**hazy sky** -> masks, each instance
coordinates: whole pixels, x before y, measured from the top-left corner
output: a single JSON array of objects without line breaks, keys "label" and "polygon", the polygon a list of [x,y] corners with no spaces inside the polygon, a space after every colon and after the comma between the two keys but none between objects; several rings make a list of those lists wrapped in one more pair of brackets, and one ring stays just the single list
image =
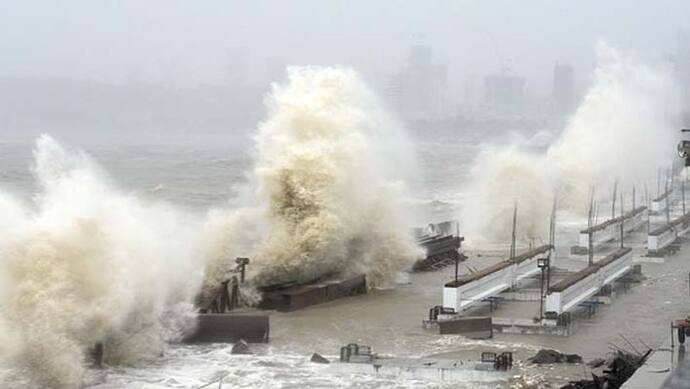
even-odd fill
[{"label": "hazy sky", "polygon": [[653,60],[676,51],[679,30],[688,29],[690,0],[577,0],[375,1],[278,0],[270,1],[195,1],[153,0],[107,1],[84,0],[62,1],[0,0],[0,76],[49,76],[89,78],[117,82],[137,80],[189,83],[218,81],[227,77],[229,64],[242,61],[230,56],[245,52],[250,77],[257,82],[266,81],[266,58],[278,57],[288,64],[342,64],[354,66],[373,79],[384,78],[400,67],[409,45],[415,43],[431,44],[438,61],[449,63],[452,82],[459,86],[466,80],[477,80],[486,74],[507,67],[512,73],[526,76],[531,90],[547,91],[550,86],[552,65],[557,61],[575,64],[578,79],[583,82],[594,64],[593,44],[599,37],[620,48],[634,50]]}]

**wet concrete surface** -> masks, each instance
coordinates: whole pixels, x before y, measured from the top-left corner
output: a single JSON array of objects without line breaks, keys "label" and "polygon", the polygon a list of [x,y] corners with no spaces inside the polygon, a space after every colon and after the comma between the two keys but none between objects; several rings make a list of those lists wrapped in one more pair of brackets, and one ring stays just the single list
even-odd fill
[{"label": "wet concrete surface", "polygon": [[[436,272],[409,274],[409,282],[387,290],[374,290],[367,295],[348,298],[290,313],[277,313],[272,315],[272,344],[289,346],[307,355],[314,352],[333,355],[343,345],[353,342],[372,346],[376,352],[398,356],[435,356],[477,358],[482,351],[501,350],[514,351],[518,366],[540,348],[550,348],[581,355],[585,361],[599,357],[616,348],[644,351],[647,346],[657,348],[669,335],[669,323],[674,319],[688,315],[688,272],[690,268],[690,245],[684,244],[679,252],[667,258],[664,263],[642,263],[645,280],[626,289],[619,285],[615,287],[610,303],[599,307],[595,315],[589,318],[581,311],[575,315],[576,332],[568,337],[537,335],[496,334],[492,341],[473,341],[457,336],[444,336],[422,328],[422,320],[427,317],[429,308],[441,304],[441,289],[444,283],[452,279],[454,270],[451,266]],[[539,315],[539,301],[505,301],[490,313],[489,303],[483,303],[466,314],[529,318]],[[556,384],[589,376],[590,369],[584,365],[567,366],[563,365],[534,368],[525,366],[518,372],[543,375],[545,380]],[[482,268],[505,258],[507,251],[503,245],[465,252],[471,258],[464,264],[476,268]],[[564,271],[575,271],[587,266],[587,257],[570,256],[568,248],[558,249],[553,265]],[[636,259],[645,256],[646,230],[626,236],[626,245],[633,248]],[[595,260],[618,248],[620,243],[613,242],[596,254]],[[530,280],[523,285],[531,289],[539,288],[538,280]]]}]

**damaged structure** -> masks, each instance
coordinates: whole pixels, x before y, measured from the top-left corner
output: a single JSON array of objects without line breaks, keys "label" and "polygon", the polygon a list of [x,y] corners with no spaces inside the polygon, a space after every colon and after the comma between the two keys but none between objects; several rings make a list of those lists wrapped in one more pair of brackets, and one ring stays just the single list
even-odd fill
[{"label": "damaged structure", "polygon": [[283,312],[288,312],[304,308],[313,305],[332,301],[340,298],[363,294],[367,293],[366,278],[363,274],[345,278],[331,278],[307,284],[284,284],[264,287],[259,289],[262,292],[263,298],[259,308],[277,310]]},{"label": "damaged structure", "polygon": [[248,258],[235,258],[236,265],[231,272],[232,275],[206,297],[200,296],[196,303],[199,309],[194,327],[183,338],[184,343],[234,343],[242,340],[252,343],[264,343],[269,341],[270,325],[269,315],[256,311],[248,311],[240,310],[241,305],[239,285],[245,281],[246,268],[250,262]]},{"label": "damaged structure", "polygon": [[329,364],[328,369],[334,372],[345,374],[371,374],[382,377],[392,377],[396,378],[464,382],[493,382],[510,378],[509,370],[513,367],[513,357],[511,352],[498,353],[484,352],[479,360],[470,360],[431,358],[410,358],[384,357],[373,353],[370,347],[352,343],[341,348],[339,362]]},{"label": "damaged structure", "polygon": [[467,259],[460,251],[461,245],[465,238],[459,235],[459,223],[456,221],[447,221],[435,224],[430,224],[425,228],[417,228],[413,230],[413,235],[418,245],[425,250],[425,257],[415,262],[412,269],[414,271],[429,271],[439,269],[452,264],[457,264]]}]

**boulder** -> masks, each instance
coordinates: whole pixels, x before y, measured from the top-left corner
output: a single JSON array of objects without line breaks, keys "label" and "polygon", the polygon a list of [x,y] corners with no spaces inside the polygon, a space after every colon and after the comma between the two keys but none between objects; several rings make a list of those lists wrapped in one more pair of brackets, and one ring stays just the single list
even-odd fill
[{"label": "boulder", "polygon": [[317,353],[314,353],[311,358],[310,361],[313,363],[325,364],[329,364],[330,362],[329,360]]},{"label": "boulder", "polygon": [[582,359],[579,355],[575,354],[564,354],[554,350],[550,349],[541,349],[536,355],[528,360],[530,362],[536,364],[542,364],[565,363],[582,363]]},{"label": "boulder", "polygon": [[247,342],[242,339],[233,345],[233,346],[231,350],[231,354],[251,354],[251,351]]}]

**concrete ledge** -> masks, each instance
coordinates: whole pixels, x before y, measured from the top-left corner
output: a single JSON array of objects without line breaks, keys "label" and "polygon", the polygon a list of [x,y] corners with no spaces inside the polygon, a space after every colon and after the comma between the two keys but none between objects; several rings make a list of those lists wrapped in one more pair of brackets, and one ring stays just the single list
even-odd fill
[{"label": "concrete ledge", "polygon": [[329,280],[313,284],[292,286],[280,289],[264,292],[263,300],[260,306],[265,309],[275,309],[282,312],[288,312],[307,307],[313,305],[327,302],[341,298],[366,293],[366,280],[364,274],[346,279]]},{"label": "concrete ledge", "polygon": [[663,262],[663,258],[668,255],[672,255],[680,249],[680,245],[678,244],[672,243],[659,250],[648,250],[647,255],[647,257],[652,258],[662,258],[662,264]]},{"label": "concrete ledge", "polygon": [[493,330],[498,333],[537,335],[564,336],[569,336],[573,334],[576,328],[574,322],[572,322],[566,326],[541,324],[530,319],[508,318],[501,318],[493,317]]},{"label": "concrete ledge", "polygon": [[270,324],[268,315],[253,314],[237,314],[230,313],[226,314],[199,314],[197,318],[197,325],[193,332],[187,335],[182,342],[187,343],[235,343],[241,339],[251,343],[264,343],[268,342],[270,329]]},{"label": "concrete ledge", "polygon": [[489,339],[493,337],[492,324],[492,318],[487,316],[488,317],[458,317],[447,320],[438,320],[439,333],[443,335],[448,334],[458,334],[473,339]]}]

